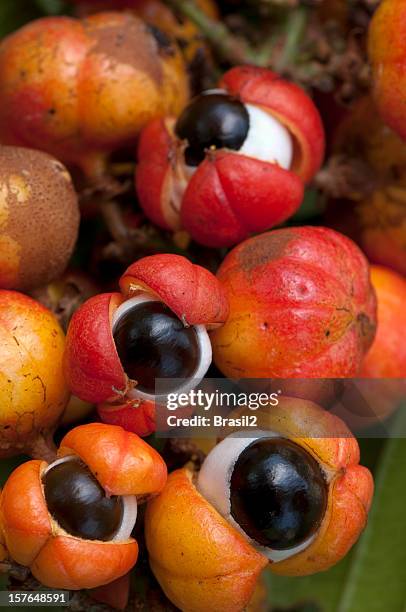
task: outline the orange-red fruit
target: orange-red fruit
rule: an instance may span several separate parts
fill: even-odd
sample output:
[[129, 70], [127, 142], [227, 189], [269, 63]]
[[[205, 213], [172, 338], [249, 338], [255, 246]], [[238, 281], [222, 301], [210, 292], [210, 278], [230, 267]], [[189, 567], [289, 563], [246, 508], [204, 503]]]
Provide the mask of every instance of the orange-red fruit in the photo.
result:
[[[52, 588], [71, 589], [93, 588], [111, 582], [128, 573], [137, 560], [138, 544], [133, 538], [103, 541], [89, 540], [65, 532], [49, 511], [45, 497], [42, 476], [47, 466], [46, 462], [33, 460], [20, 465], [8, 478], [0, 498], [0, 519], [8, 552], [16, 562], [28, 567], [36, 578], [43, 584]], [[62, 440], [58, 455], [62, 457], [76, 455], [84, 462], [102, 487], [107, 495], [129, 495], [141, 498], [158, 493], [164, 486], [167, 474], [165, 463], [155, 450], [135, 435], [120, 428], [97, 423], [77, 427], [68, 433]]]
[[406, 328], [406, 279], [400, 275], [388, 269], [378, 266], [371, 266], [371, 279], [377, 295], [378, 311], [378, 323], [376, 337], [362, 365], [361, 376], [376, 378], [406, 378], [406, 347], [404, 335]]
[[46, 430], [55, 426], [60, 418], [68, 401], [69, 393], [64, 377], [62, 365], [65, 340], [63, 332], [54, 316], [39, 303], [24, 295], [13, 291], [0, 290], [0, 456], [7, 456], [29, 451], [38, 436]]
[[66, 267], [75, 245], [79, 226], [79, 211], [77, 198], [70, 176], [64, 166], [57, 160], [41, 152], [14, 147], [0, 147], [0, 288], [17, 289], [25, 291], [45, 284], [61, 275]]
[[372, 71], [373, 93], [380, 113], [385, 122], [404, 139], [406, 139], [406, 9], [405, 3], [399, 0], [384, 0], [378, 8], [370, 24], [369, 32], [368, 47], [369, 58], [372, 65]]
[[232, 250], [224, 260], [218, 272], [218, 277], [226, 291], [230, 306], [230, 314], [225, 325], [211, 334], [215, 362], [225, 375], [238, 378], [349, 377], [358, 375], [363, 357], [373, 341], [376, 322], [376, 300], [369, 278], [369, 268], [365, 257], [352, 241], [335, 231], [321, 227], [302, 227], [276, 230], [249, 239]]
[[162, 45], [142, 20], [131, 14], [110, 12], [94, 15], [82, 20], [65, 17], [49, 17], [32, 22], [4, 39], [0, 46], [0, 138], [3, 143], [30, 146], [51, 152], [64, 162], [78, 164], [91, 175], [104, 171], [103, 163], [107, 154], [116, 149], [134, 142], [139, 131], [148, 120], [164, 114], [180, 112], [188, 98], [187, 75], [178, 49], [169, 42]]

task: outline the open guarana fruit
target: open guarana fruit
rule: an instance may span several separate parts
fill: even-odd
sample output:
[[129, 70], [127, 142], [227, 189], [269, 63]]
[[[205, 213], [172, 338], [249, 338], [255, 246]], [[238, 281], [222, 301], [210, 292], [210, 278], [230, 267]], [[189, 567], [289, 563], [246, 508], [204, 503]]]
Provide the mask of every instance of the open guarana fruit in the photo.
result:
[[238, 66], [227, 72], [219, 82], [218, 89], [208, 90], [194, 98], [177, 118], [171, 116], [153, 121], [142, 130], [138, 151], [138, 163], [136, 171], [136, 187], [140, 203], [149, 218], [163, 229], [185, 229], [199, 243], [213, 247], [231, 246], [255, 232], [263, 231], [281, 223], [293, 215], [302, 202], [305, 184], [310, 181], [321, 165], [324, 153], [324, 131], [318, 111], [311, 100], [301, 88], [269, 70], [251, 66]]
[[179, 382], [171, 379], [193, 379], [196, 383], [200, 382], [210, 365], [212, 356], [210, 343], [205, 326], [187, 326], [163, 303], [149, 295], [144, 293], [123, 303], [114, 313], [112, 330], [116, 348], [122, 365], [128, 378], [137, 382], [136, 388], [128, 393], [134, 393], [136, 397], [152, 399], [155, 394], [155, 384], [157, 379], [169, 379], [164, 388], [168, 390], [179, 387]]
[[[75, 313], [69, 327], [64, 361], [66, 377], [71, 391], [81, 399], [103, 405], [98, 409], [103, 420], [123, 426], [144, 436], [154, 430], [154, 405], [158, 400], [155, 385], [156, 379], [167, 379], [167, 384], [162, 385], [162, 395], [169, 391], [186, 392], [200, 382], [211, 364], [211, 345], [207, 331], [224, 323], [228, 313], [228, 304], [219, 281], [208, 271], [177, 255], [155, 255], [139, 260], [126, 271], [120, 281], [121, 294], [101, 294], [90, 299]], [[147, 410], [147, 423], [144, 417]]]
[[[198, 612], [205, 610], [243, 610], [250, 600], [262, 569], [268, 565], [273, 572], [283, 575], [306, 575], [325, 570], [339, 561], [355, 543], [365, 526], [373, 492], [373, 481], [369, 470], [359, 465], [360, 453], [357, 441], [342, 420], [310, 401], [280, 396], [278, 406], [263, 407], [256, 411], [257, 429], [249, 431], [237, 427], [209, 452], [200, 469], [196, 471], [189, 465], [170, 474], [163, 492], [148, 504], [146, 518], [146, 539], [152, 570], [167, 595], [180, 609]], [[231, 413], [237, 418], [252, 413], [245, 407]]]
[[110, 582], [127, 573], [135, 565], [138, 554], [138, 544], [131, 536], [136, 521], [138, 505], [160, 492], [166, 482], [167, 470], [164, 461], [156, 451], [137, 436], [118, 427], [96, 422], [74, 428], [62, 440], [58, 452], [58, 458], [50, 463], [34, 460], [23, 463], [11, 473], [1, 493], [0, 504], [0, 517], [5, 544], [12, 560], [31, 569], [32, 574], [43, 584], [53, 588], [77, 590], [96, 587]]
[[224, 517], [247, 536], [260, 551], [273, 561], [279, 561], [294, 555], [307, 547], [313, 540], [324, 516], [327, 504], [328, 473], [322, 469], [314, 457], [300, 446], [269, 431], [256, 431], [254, 437], [228, 437], [217, 445], [205, 460], [197, 478], [197, 489]]

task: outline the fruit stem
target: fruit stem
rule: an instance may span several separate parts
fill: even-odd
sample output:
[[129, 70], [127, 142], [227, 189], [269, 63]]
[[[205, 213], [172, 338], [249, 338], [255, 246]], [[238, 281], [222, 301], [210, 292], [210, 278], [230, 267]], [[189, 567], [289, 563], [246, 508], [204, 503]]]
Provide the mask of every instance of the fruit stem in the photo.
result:
[[120, 206], [115, 200], [105, 200], [100, 202], [100, 208], [103, 218], [112, 237], [115, 241], [121, 244], [129, 242], [129, 233], [121, 212]]
[[40, 433], [37, 437], [32, 443], [27, 446], [26, 451], [33, 459], [40, 459], [46, 461], [50, 463], [56, 460], [57, 456], [57, 449], [55, 444], [53, 440], [53, 431], [48, 432], [44, 432]]
[[307, 23], [308, 15], [307, 9], [304, 7], [298, 7], [298, 8], [290, 12], [286, 22], [286, 39], [281, 53], [276, 63], [275, 70], [280, 73], [284, 71], [290, 64], [295, 62], [299, 47], [302, 42]]

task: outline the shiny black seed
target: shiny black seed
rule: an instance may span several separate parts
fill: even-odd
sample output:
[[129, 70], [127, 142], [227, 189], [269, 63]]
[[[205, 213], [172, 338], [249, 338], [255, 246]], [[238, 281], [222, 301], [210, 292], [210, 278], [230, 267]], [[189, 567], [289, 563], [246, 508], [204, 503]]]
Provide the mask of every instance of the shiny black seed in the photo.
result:
[[239, 101], [226, 94], [218, 93], [202, 94], [195, 98], [183, 112], [176, 123], [175, 132], [180, 139], [187, 141], [189, 145], [185, 151], [185, 161], [190, 166], [198, 166], [204, 159], [206, 150], [212, 148], [226, 148], [234, 150], [239, 150], [246, 140], [249, 129], [249, 117], [246, 107]]
[[46, 502], [50, 513], [60, 526], [71, 535], [91, 540], [100, 540], [107, 541], [112, 539], [119, 528], [122, 520], [123, 512], [122, 498], [116, 496], [106, 497], [104, 490], [86, 466], [79, 461], [73, 460], [58, 464], [50, 469], [44, 476], [43, 481]]
[[305, 450], [293, 442], [278, 438], [263, 438], [254, 442], [241, 453], [235, 465], [231, 478], [230, 496], [231, 502], [231, 514], [247, 535], [260, 544], [275, 550], [286, 550], [301, 544], [317, 531], [325, 514], [327, 503], [327, 485], [322, 471], [317, 461]]
[[[192, 377], [197, 368], [199, 360], [199, 347], [196, 333], [193, 327], [186, 328], [176, 315], [165, 305], [160, 302], [146, 302], [136, 306], [123, 315], [114, 330], [114, 339], [121, 362], [126, 373], [129, 378], [138, 382], [137, 390], [155, 394], [155, 378], [179, 379]], [[165, 391], [175, 388], [179, 383], [169, 380], [165, 387]]]

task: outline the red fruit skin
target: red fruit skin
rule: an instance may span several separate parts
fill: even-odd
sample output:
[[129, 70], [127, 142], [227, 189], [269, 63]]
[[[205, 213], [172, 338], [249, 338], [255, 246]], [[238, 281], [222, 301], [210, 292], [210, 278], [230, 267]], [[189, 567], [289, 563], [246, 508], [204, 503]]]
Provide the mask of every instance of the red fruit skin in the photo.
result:
[[384, 121], [405, 140], [406, 136], [406, 109], [405, 105], [406, 89], [406, 6], [404, 2], [397, 0], [384, 0], [379, 6], [370, 22], [368, 38], [368, 53], [372, 68], [373, 95], [379, 111]]
[[302, 89], [293, 83], [283, 79], [276, 73], [264, 68], [249, 66], [237, 66], [226, 73], [218, 85], [234, 95], [238, 96], [242, 102], [258, 105], [269, 111], [283, 124], [287, 127], [296, 140], [296, 150], [292, 170], [306, 183], [310, 181], [322, 164], [325, 150], [325, 139], [323, 125], [318, 111], [311, 99]]
[[406, 378], [406, 345], [404, 336], [406, 328], [406, 279], [399, 274], [381, 266], [371, 266], [371, 279], [377, 295], [378, 309], [378, 323], [376, 337], [364, 360], [361, 371], [361, 376], [371, 378]]
[[84, 400], [93, 403], [98, 403], [115, 399], [127, 390], [128, 381], [121, 364], [112, 335], [111, 320], [114, 309], [118, 307], [122, 300], [119, 293], [104, 293], [91, 298], [87, 301], [75, 312], [68, 328], [64, 358], [64, 369], [66, 379], [71, 392]]
[[138, 162], [135, 173], [135, 181], [139, 200], [145, 212], [152, 222], [166, 230], [179, 228], [179, 214], [170, 206], [173, 176], [171, 160], [175, 157], [175, 141], [166, 126], [166, 122], [162, 119], [156, 119], [148, 124], [141, 132], [138, 148]]
[[279, 166], [237, 154], [219, 151], [204, 160], [191, 179], [184, 195], [181, 211], [181, 224], [196, 241], [211, 247], [233, 246], [251, 234], [280, 224], [294, 214], [303, 198], [304, 186], [300, 178], [291, 172], [283, 169]]
[[[98, 413], [102, 421], [108, 424], [120, 426], [130, 432], [135, 433], [139, 436], [144, 437], [148, 436], [155, 432], [157, 428], [157, 423], [160, 431], [166, 430], [170, 429], [164, 416], [160, 418], [156, 416], [157, 407], [154, 402], [149, 401], [131, 400], [129, 399], [123, 403], [111, 404], [106, 403], [98, 406]], [[189, 406], [178, 409], [176, 413], [179, 418], [186, 418], [192, 416], [194, 408]], [[166, 414], [163, 409], [162, 415]]]
[[121, 426], [128, 431], [135, 433], [143, 438], [150, 435], [156, 430], [155, 411], [155, 403], [147, 401], [128, 400], [120, 404], [114, 405], [106, 403], [98, 406], [98, 413], [102, 421], [108, 424]]
[[120, 279], [120, 287], [122, 292], [127, 298], [140, 291], [148, 290], [156, 295], [181, 319], [185, 320], [190, 325], [204, 325], [211, 328], [224, 324], [227, 318], [229, 310], [228, 303], [225, 292], [221, 284], [213, 274], [201, 266], [192, 264], [189, 260], [181, 256], [170, 254], [160, 254], [146, 257], [136, 262], [129, 267]]
[[230, 305], [230, 314], [225, 325], [211, 334], [214, 357], [217, 367], [229, 378], [309, 378], [352, 377], [357, 375], [364, 355], [373, 341], [376, 322], [376, 298], [369, 279], [369, 268], [365, 257], [352, 241], [342, 235], [324, 227], [301, 227], [276, 230], [251, 238], [233, 249], [224, 260], [218, 272], [218, 277], [225, 287]]
[[[219, 85], [246, 103], [254, 104], [269, 112], [288, 128], [294, 139], [295, 149], [292, 169], [285, 170], [276, 165], [224, 150], [210, 151], [190, 179], [184, 176], [184, 167], [183, 143], [179, 141], [173, 131], [174, 119], [158, 120], [151, 123], [142, 131], [138, 151], [139, 162], [136, 172], [136, 185], [139, 201], [147, 216], [155, 223], [165, 229], [186, 229], [195, 241], [210, 247], [231, 246], [248, 237], [251, 233], [263, 231], [281, 223], [295, 213], [302, 201], [305, 184], [314, 176], [323, 161], [325, 142], [323, 127], [318, 111], [308, 96], [297, 86], [284, 80], [269, 70], [246, 66], [234, 68], [225, 74]], [[181, 177], [186, 188], [178, 203], [175, 185]]]

